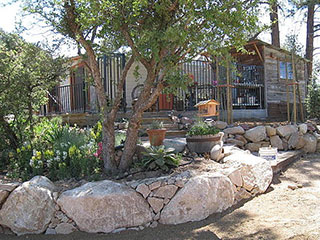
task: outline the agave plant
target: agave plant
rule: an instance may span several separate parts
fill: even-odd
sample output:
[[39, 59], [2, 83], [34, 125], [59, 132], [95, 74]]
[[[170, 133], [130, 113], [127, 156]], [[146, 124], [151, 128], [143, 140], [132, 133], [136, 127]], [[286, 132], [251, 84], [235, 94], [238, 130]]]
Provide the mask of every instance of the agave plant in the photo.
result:
[[146, 149], [146, 152], [143, 152], [143, 157], [141, 161], [141, 166], [146, 169], [149, 170], [155, 170], [160, 169], [164, 171], [168, 171], [170, 168], [177, 167], [182, 157], [180, 154], [175, 154], [173, 148], [166, 148], [163, 146], [156, 147], [152, 146], [150, 148]]

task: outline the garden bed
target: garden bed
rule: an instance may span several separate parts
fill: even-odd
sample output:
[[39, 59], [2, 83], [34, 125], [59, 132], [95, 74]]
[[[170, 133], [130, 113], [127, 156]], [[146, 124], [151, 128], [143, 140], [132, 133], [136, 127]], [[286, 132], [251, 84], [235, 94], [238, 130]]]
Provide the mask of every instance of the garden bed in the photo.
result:
[[[0, 211], [0, 226], [9, 227], [15, 234], [38, 233], [68, 233], [79, 230], [87, 232], [116, 232], [121, 230], [133, 228], [142, 229], [149, 226], [155, 227], [159, 222], [163, 224], [176, 224], [191, 221], [198, 221], [207, 217], [214, 212], [220, 212], [232, 206], [242, 199], [251, 197], [266, 190], [272, 179], [272, 172], [270, 163], [236, 148], [227, 147], [226, 151], [230, 155], [226, 158], [226, 163], [220, 164], [208, 159], [196, 158], [187, 164], [183, 164], [168, 175], [143, 179], [133, 180], [135, 174], [119, 180], [105, 180], [96, 182], [80, 183], [73, 185], [72, 181], [62, 183], [60, 182], [53, 183], [45, 177], [36, 177], [29, 181], [8, 189], [6, 184], [0, 184], [0, 190], [7, 195], [2, 200], [2, 207]], [[15, 219], [19, 219], [19, 224]]]

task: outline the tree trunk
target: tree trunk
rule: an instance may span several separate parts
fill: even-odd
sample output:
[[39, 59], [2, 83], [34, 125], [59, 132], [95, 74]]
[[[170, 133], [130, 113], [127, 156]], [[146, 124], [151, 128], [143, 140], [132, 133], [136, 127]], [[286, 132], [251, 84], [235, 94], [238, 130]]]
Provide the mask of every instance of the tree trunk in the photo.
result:
[[142, 115], [144, 111], [153, 105], [156, 101], [162, 89], [161, 82], [164, 76], [160, 77], [157, 87], [153, 89], [153, 91], [151, 94], [152, 87], [157, 75], [155, 73], [154, 69], [151, 67], [147, 69], [148, 73], [144, 88], [137, 101], [134, 107], [132, 116], [130, 118], [127, 134], [126, 140], [124, 148], [119, 167], [121, 170], [125, 170], [132, 164], [133, 156], [134, 156], [138, 139], [138, 133], [140, 126]]
[[119, 166], [120, 170], [126, 170], [132, 163], [133, 157], [135, 153], [137, 143], [138, 139], [138, 133], [140, 126], [142, 114], [144, 112], [137, 112], [132, 115], [128, 126], [127, 135], [123, 152]]
[[5, 134], [8, 139], [11, 146], [15, 149], [17, 149], [19, 144], [19, 141], [16, 135], [12, 129], [11, 128], [9, 124], [4, 118], [4, 116], [0, 116], [0, 125], [1, 125], [5, 132]]
[[312, 78], [312, 73], [313, 67], [312, 69], [313, 61], [313, 53], [314, 47], [313, 49], [314, 35], [314, 20], [315, 4], [313, 1], [309, 1], [311, 2], [308, 4], [307, 24], [306, 46], [306, 52], [305, 56], [310, 62], [307, 63], [307, 75], [308, 77], [307, 82], [309, 83]]
[[277, 1], [276, 1], [272, 3], [271, 8], [270, 18], [271, 22], [271, 27], [272, 31], [271, 35], [272, 41], [271, 40], [272, 44], [273, 45], [280, 48], [280, 37], [278, 13], [278, 5]]
[[110, 121], [106, 115], [108, 113], [104, 113], [104, 120], [103, 119], [102, 130], [102, 147], [103, 147], [102, 151], [104, 163], [104, 168], [106, 172], [113, 173], [117, 172], [117, 164], [115, 160], [115, 136], [114, 125], [114, 121]]

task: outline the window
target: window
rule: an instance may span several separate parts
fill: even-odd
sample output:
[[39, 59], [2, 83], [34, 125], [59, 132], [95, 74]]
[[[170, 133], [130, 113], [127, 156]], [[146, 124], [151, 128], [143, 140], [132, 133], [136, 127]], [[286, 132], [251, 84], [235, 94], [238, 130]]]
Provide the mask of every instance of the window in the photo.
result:
[[285, 79], [293, 79], [293, 76], [292, 63], [286, 62], [282, 62], [281, 60], [280, 65], [280, 78]]

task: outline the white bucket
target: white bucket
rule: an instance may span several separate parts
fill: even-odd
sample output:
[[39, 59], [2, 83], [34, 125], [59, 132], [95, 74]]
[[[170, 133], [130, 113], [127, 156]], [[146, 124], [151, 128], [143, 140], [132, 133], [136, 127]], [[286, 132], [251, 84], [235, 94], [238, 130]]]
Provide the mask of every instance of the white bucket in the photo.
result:
[[259, 156], [264, 159], [267, 160], [277, 160], [277, 152], [278, 154], [277, 148], [269, 147], [263, 147], [259, 148]]

